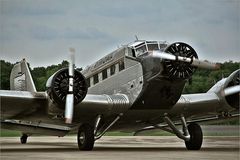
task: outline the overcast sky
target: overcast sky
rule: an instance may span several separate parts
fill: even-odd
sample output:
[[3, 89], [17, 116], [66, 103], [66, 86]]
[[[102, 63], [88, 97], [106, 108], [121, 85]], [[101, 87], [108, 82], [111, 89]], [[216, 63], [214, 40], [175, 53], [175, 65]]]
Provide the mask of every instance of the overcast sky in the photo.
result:
[[231, 60], [240, 62], [240, 38], [240, 0], [117, 0], [32, 0], [0, 0], [0, 21], [1, 25], [0, 38], [0, 50], [1, 58], [14, 63], [25, 57], [32, 67], [40, 66], [44, 66], [61, 63], [63, 59], [68, 59], [68, 48], [73, 46], [76, 50], [76, 65], [79, 67], [84, 67], [94, 62], [115, 49], [119, 46], [126, 44], [135, 40], [134, 36], [137, 35], [139, 39], [154, 40], [165, 40], [171, 43], [178, 41], [186, 42], [192, 46], [197, 52], [200, 59], [205, 59], [217, 62], [222, 62]]

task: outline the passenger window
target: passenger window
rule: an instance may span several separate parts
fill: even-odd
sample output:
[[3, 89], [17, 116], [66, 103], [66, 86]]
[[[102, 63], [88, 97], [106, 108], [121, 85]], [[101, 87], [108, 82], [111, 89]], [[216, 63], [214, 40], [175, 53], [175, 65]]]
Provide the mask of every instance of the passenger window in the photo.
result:
[[122, 59], [119, 63], [119, 72], [125, 69], [124, 62]]
[[107, 77], [107, 69], [104, 69], [102, 72], [102, 80], [106, 79]]
[[96, 74], [93, 76], [93, 80], [94, 84], [98, 83], [98, 81], [99, 83], [98, 74]]
[[116, 69], [115, 65], [115, 64], [111, 66], [110, 69], [110, 75], [116, 74], [115, 73], [115, 67]]

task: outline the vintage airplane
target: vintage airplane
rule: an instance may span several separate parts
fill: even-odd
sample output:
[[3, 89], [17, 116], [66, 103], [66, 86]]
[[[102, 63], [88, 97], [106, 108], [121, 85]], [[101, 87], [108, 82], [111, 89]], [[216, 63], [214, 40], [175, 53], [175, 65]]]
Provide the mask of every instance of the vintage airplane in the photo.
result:
[[[95, 141], [102, 137], [106, 131], [112, 130], [125, 131], [135, 131], [135, 135], [140, 132], [153, 129], [160, 129], [174, 134], [184, 141], [188, 150], [199, 150], [202, 144], [203, 136], [201, 128], [197, 123], [202, 122], [233, 118], [238, 118], [239, 114], [240, 70], [235, 71], [228, 77], [223, 79], [217, 83], [206, 93], [189, 94], [181, 95], [185, 84], [191, 77], [197, 68], [203, 68], [212, 69], [217, 68], [216, 64], [205, 61], [198, 60], [198, 55], [192, 47], [185, 43], [179, 42], [171, 44], [166, 42], [154, 41], [137, 40], [121, 47], [109, 54], [92, 65], [87, 67], [81, 71], [77, 70], [74, 65], [74, 55], [72, 53], [69, 68], [64, 68], [58, 71], [49, 78], [46, 84], [47, 92], [37, 92], [26, 61], [24, 59], [13, 67], [10, 78], [10, 91], [4, 90], [0, 90], [1, 102], [1, 127], [8, 129], [17, 130], [22, 132], [21, 143], [27, 143], [27, 137], [33, 134], [38, 134], [59, 136], [63, 136], [69, 133], [77, 133], [77, 137], [78, 145], [80, 150], [92, 150]], [[75, 52], [72, 48], [69, 52]], [[181, 125], [182, 129], [177, 128]]]

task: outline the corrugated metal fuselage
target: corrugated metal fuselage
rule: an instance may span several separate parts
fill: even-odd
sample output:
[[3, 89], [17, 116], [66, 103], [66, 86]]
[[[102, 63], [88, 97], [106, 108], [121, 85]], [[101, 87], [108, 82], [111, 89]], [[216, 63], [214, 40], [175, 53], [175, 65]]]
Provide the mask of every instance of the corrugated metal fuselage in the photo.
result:
[[[129, 98], [130, 102], [132, 106], [131, 109], [136, 110], [144, 110], [148, 109], [161, 110], [167, 110], [172, 108], [176, 103], [180, 97], [186, 81], [184, 80], [171, 80], [166, 76], [164, 74], [164, 68], [162, 60], [158, 58], [149, 57], [147, 58], [137, 58], [123, 55], [122, 59], [124, 59], [125, 69], [109, 77], [90, 87], [89, 86], [88, 93], [91, 94], [119, 94], [117, 93], [126, 94]], [[96, 73], [101, 73], [101, 70], [96, 70], [91, 74], [93, 75]]]

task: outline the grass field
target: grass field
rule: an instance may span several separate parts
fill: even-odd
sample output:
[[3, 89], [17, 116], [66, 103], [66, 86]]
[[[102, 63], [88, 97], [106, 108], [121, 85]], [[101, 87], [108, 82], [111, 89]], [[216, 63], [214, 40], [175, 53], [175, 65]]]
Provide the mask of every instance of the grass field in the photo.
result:
[[[239, 125], [232, 125], [228, 126], [224, 125], [225, 126], [213, 125], [209, 125], [205, 126], [202, 126], [203, 134], [205, 136], [240, 136], [240, 130]], [[139, 134], [139, 135], [144, 136], [170, 136], [174, 134], [159, 130], [153, 130], [151, 131], [146, 131]], [[1, 129], [0, 134], [1, 137], [17, 137], [21, 136], [21, 132], [16, 131], [12, 131], [3, 129]], [[121, 132], [115, 131], [117, 132], [108, 132], [104, 135], [107, 136], [132, 136], [133, 134], [133, 132]]]
[[[17, 137], [21, 136], [21, 132], [8, 130], [2, 129], [0, 133], [0, 137]], [[141, 135], [152, 136], [171, 136], [172, 134], [162, 131], [149, 131], [147, 132], [141, 133]], [[134, 134], [131, 132], [121, 132], [115, 131], [117, 132], [108, 132], [104, 135], [107, 136], [131, 136]]]
[[12, 137], [21, 136], [21, 132], [8, 130], [1, 129], [0, 136], [3, 137]]

